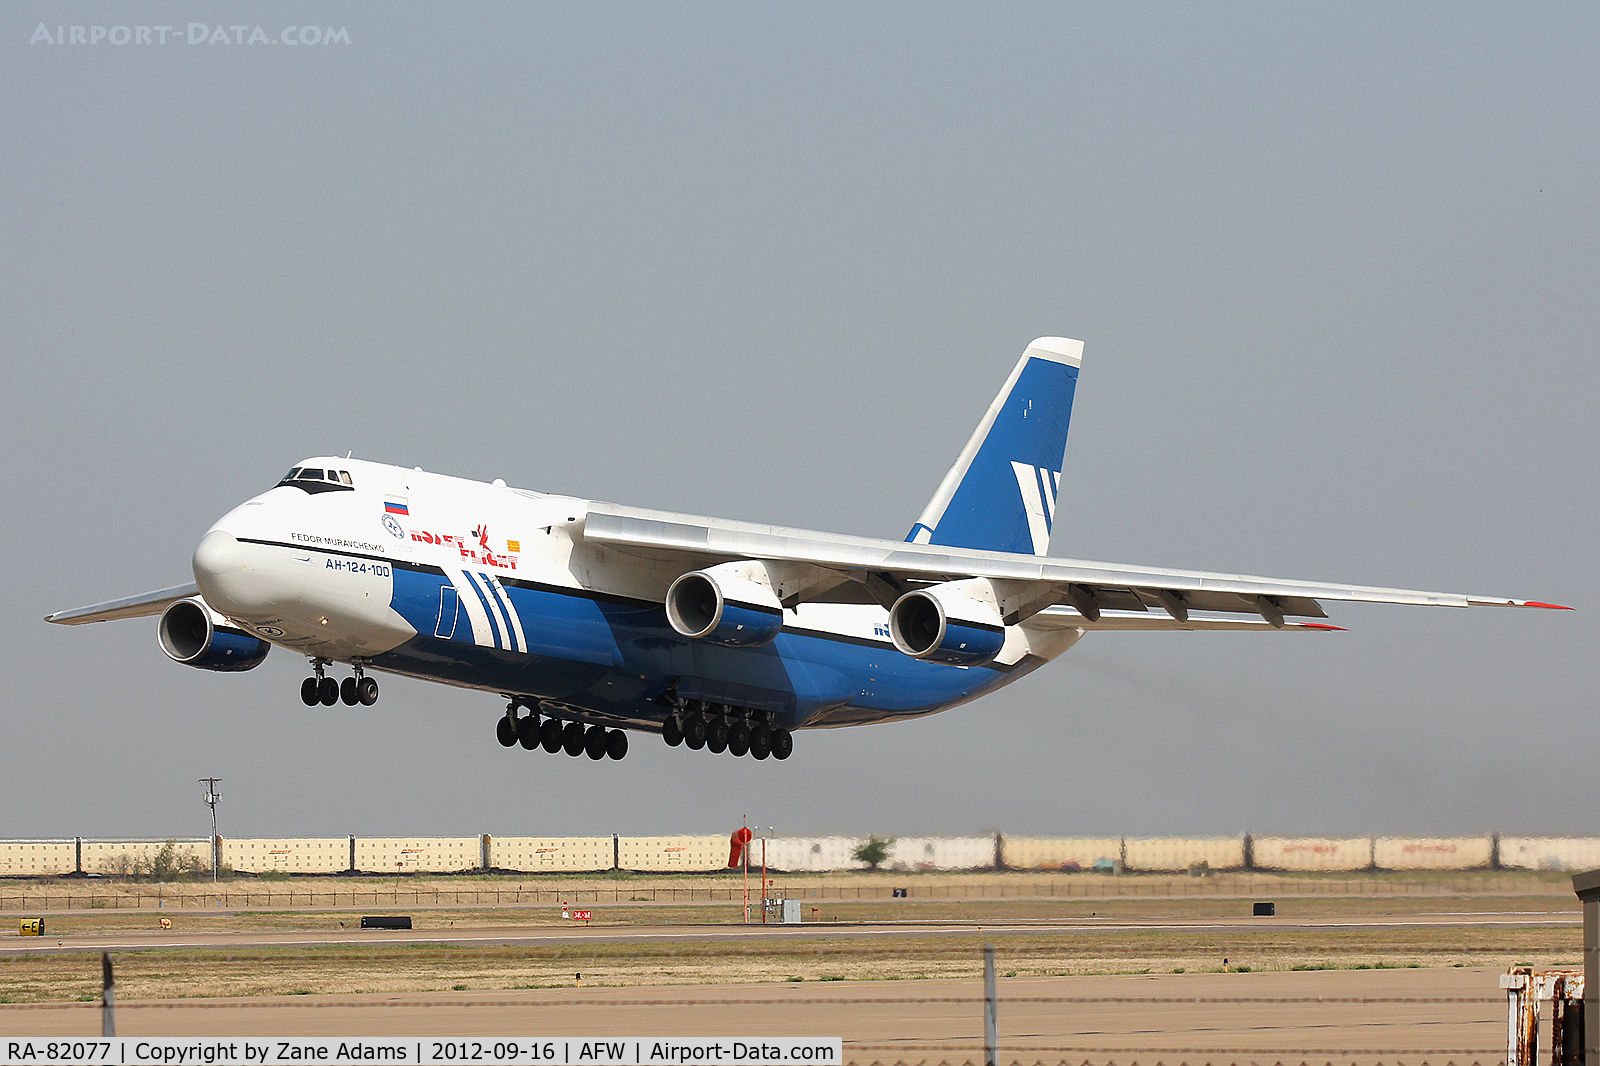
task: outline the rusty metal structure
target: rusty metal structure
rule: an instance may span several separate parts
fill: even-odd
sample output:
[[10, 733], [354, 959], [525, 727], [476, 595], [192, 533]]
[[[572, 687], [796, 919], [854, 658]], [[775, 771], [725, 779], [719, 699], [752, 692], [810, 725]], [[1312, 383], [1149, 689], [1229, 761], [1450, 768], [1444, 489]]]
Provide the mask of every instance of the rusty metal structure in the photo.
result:
[[1500, 980], [1500, 987], [1507, 992], [1508, 1015], [1507, 1066], [1535, 1066], [1538, 1056], [1540, 1003], [1550, 1004], [1545, 1012], [1548, 1020], [1551, 1066], [1585, 1066], [1584, 994], [1586, 985], [1584, 972], [1565, 970], [1534, 971], [1531, 967], [1519, 966], [1511, 968]]

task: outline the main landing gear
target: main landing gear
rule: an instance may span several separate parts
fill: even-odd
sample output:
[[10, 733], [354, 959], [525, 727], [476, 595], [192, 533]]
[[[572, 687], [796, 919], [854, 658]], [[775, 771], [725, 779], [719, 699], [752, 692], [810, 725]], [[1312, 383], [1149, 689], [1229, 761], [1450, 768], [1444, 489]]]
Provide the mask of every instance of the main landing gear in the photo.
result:
[[706, 749], [717, 755], [725, 751], [737, 757], [748, 754], [760, 761], [771, 757], [786, 760], [793, 752], [793, 739], [789, 730], [772, 726], [756, 716], [761, 713], [726, 705], [691, 699], [678, 701], [678, 705], [664, 723], [662, 737], [669, 746], [685, 746], [693, 750]]
[[586, 755], [595, 762], [604, 759], [620, 760], [627, 754], [629, 743], [626, 731], [595, 725], [585, 726], [581, 723], [552, 717], [541, 719], [537, 712], [518, 718], [521, 701], [512, 700], [497, 724], [496, 733], [499, 743], [505, 747], [520, 746], [530, 751], [540, 747], [552, 754], [563, 750], [571, 757]]
[[331, 659], [312, 658], [311, 662], [315, 675], [302, 681], [301, 694], [302, 701], [308, 706], [322, 705], [332, 706], [341, 701], [349, 706], [361, 705], [372, 706], [377, 702], [379, 694], [377, 680], [364, 675], [364, 661], [359, 659], [353, 661], [354, 674], [341, 682], [325, 675], [325, 667], [331, 664]]

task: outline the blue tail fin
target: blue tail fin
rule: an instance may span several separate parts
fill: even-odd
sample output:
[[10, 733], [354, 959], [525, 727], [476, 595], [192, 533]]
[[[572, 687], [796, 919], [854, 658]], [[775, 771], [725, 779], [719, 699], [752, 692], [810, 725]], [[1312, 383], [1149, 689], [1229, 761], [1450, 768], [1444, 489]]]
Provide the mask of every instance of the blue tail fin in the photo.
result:
[[911, 542], [1038, 555], [1046, 554], [1056, 506], [1056, 499], [1083, 343], [1062, 338], [1040, 338], [1031, 343], [906, 539]]

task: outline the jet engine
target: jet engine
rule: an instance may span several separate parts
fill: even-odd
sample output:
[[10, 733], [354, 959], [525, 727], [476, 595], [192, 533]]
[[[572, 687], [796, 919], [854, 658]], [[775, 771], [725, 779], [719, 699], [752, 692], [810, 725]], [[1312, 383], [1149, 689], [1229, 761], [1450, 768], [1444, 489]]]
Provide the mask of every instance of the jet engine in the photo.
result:
[[665, 599], [666, 614], [673, 628], [683, 636], [732, 647], [760, 646], [771, 643], [782, 627], [781, 605], [762, 564], [754, 562], [734, 562], [680, 575], [670, 586]]
[[889, 623], [890, 636], [897, 649], [912, 657], [957, 666], [979, 665], [993, 660], [1005, 643], [1005, 629], [989, 583], [980, 579], [944, 583], [905, 593], [898, 598], [890, 610]]
[[172, 659], [188, 666], [217, 671], [240, 671], [252, 669], [264, 660], [271, 646], [267, 642], [228, 624], [226, 620], [197, 597], [178, 601], [169, 605], [159, 618], [158, 639], [163, 651]]

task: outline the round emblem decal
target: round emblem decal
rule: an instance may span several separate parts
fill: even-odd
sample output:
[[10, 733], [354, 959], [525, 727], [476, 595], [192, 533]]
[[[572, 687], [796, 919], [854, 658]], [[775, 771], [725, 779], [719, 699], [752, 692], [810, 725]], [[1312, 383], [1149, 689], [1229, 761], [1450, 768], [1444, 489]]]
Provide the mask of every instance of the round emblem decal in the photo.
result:
[[383, 516], [383, 524], [390, 534], [397, 538], [403, 539], [407, 534], [396, 517], [389, 514]]

